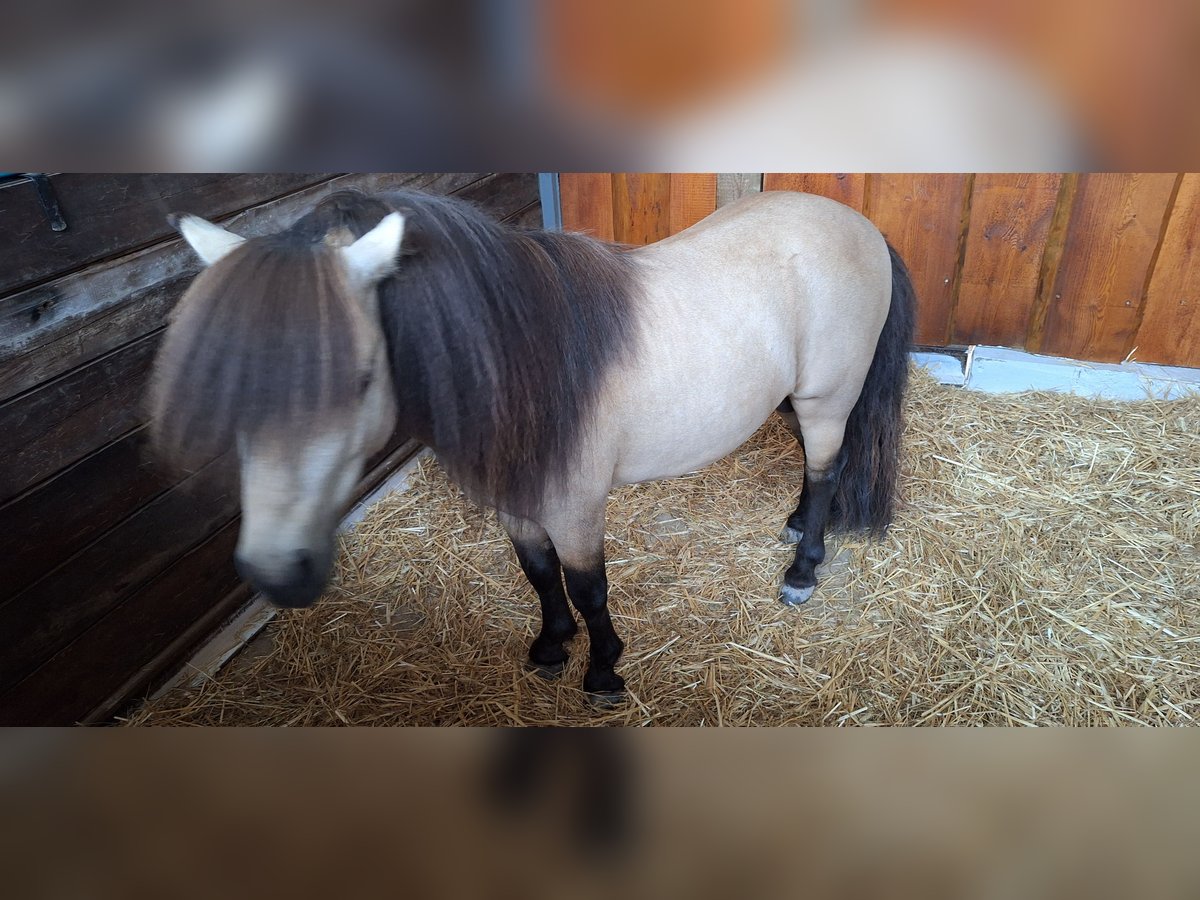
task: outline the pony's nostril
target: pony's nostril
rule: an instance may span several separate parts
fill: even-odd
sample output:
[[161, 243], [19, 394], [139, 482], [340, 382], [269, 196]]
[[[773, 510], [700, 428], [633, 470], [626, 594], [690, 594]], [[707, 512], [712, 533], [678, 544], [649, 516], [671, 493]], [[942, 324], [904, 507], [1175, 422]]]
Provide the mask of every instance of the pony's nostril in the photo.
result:
[[313, 559], [312, 554], [307, 551], [296, 551], [294, 557], [297, 568], [302, 578], [307, 579], [313, 575]]

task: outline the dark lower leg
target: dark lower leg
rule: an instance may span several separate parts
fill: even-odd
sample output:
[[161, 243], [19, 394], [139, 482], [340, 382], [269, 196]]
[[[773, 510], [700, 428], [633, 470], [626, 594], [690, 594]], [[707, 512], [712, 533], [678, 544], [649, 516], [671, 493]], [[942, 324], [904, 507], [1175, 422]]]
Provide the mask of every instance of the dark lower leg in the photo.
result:
[[541, 631], [530, 646], [529, 657], [532, 664], [545, 669], [560, 669], [567, 659], [567, 652], [562, 644], [577, 632], [577, 626], [569, 607], [563, 584], [560, 563], [553, 544], [548, 539], [539, 542], [514, 544], [521, 567], [539, 596], [542, 618]]
[[[806, 489], [802, 491], [797, 507], [789, 516], [781, 535], [781, 540], [787, 543], [796, 543], [800, 540], [804, 527], [804, 511], [806, 503]], [[802, 452], [804, 451], [804, 440], [797, 416], [790, 401], [786, 399], [777, 409], [783, 419], [794, 436]], [[806, 488], [808, 479], [806, 477]]]
[[797, 510], [789, 520], [788, 525], [802, 532], [797, 548], [794, 562], [785, 573], [781, 596], [785, 603], [793, 604], [805, 602], [811, 594], [816, 584], [815, 568], [825, 559], [824, 533], [828, 522], [833, 495], [836, 487], [836, 472], [807, 474]]
[[607, 606], [607, 582], [603, 557], [593, 567], [582, 570], [564, 569], [566, 585], [571, 601], [584, 618], [590, 641], [590, 662], [584, 681], [584, 690], [591, 693], [614, 693], [624, 690], [624, 680], [614, 672], [614, 667], [623, 650], [623, 644], [614, 629]]

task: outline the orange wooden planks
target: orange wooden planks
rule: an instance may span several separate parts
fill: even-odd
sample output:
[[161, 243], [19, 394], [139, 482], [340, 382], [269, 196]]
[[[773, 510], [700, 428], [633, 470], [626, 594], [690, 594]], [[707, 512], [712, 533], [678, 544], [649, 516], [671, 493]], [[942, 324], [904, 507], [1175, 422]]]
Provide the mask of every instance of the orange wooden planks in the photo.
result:
[[953, 315], [950, 343], [965, 344], [984, 343], [1023, 348], [1039, 287], [1042, 257], [1063, 176], [1056, 174], [980, 174], [975, 177], [959, 293]]
[[871, 218], [906, 262], [917, 294], [918, 313], [915, 339], [917, 343], [938, 346], [947, 342], [954, 300], [966, 195], [971, 177], [963, 174], [882, 174], [870, 176]]
[[584, 232], [605, 240], [614, 240], [613, 195], [613, 176], [609, 173], [559, 173], [559, 190], [564, 230]]
[[1175, 174], [1083, 174], [1072, 207], [1067, 236], [1040, 338], [1031, 349], [1047, 354], [1102, 361], [1120, 361], [1131, 350], [1138, 327], [1149, 270], [1162, 232], [1162, 227], [1176, 180]]
[[620, 242], [636, 245], [648, 244], [670, 235], [671, 189], [671, 175], [664, 173], [624, 173], [614, 175], [612, 185], [615, 239]]
[[670, 179], [670, 196], [669, 229], [671, 234], [677, 233], [696, 223], [716, 209], [717, 193], [717, 173], [697, 173], [695, 174], [671, 174]]
[[788, 190], [819, 194], [842, 202], [860, 211], [863, 209], [866, 177], [862, 174], [832, 173], [767, 173], [764, 177], [763, 190]]
[[1135, 339], [1137, 349], [1133, 357], [1140, 361], [1185, 366], [1200, 366], [1200, 174], [1191, 173], [1182, 177], [1149, 284], [1143, 317]]

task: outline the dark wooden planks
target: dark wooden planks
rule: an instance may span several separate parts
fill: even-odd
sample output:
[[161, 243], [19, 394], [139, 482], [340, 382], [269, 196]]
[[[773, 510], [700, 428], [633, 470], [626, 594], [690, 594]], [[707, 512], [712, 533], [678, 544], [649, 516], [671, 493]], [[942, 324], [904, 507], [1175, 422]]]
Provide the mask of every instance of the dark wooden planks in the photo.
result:
[[0, 254], [6, 261], [0, 272], [0, 297], [24, 285], [42, 281], [121, 252], [173, 237], [165, 216], [173, 211], [185, 211], [208, 217], [221, 217], [329, 178], [328, 174], [281, 174], [222, 175], [164, 174], [127, 175], [57, 174], [49, 178], [68, 226], [64, 232], [51, 231], [31, 182], [18, 182], [0, 187]]
[[148, 429], [141, 428], [108, 445], [59, 474], [41, 488], [0, 507], [0, 604], [19, 592], [171, 486], [172, 479], [155, 465], [148, 451]]
[[[0, 725], [65, 725], [83, 721], [104, 721], [178, 665], [249, 598], [249, 591], [238, 579], [231, 562], [240, 522], [234, 519], [138, 589], [17, 684], [0, 693]], [[400, 440], [372, 466], [359, 484], [359, 496], [369, 493], [421, 449], [416, 441]]]
[[1136, 351], [1134, 355], [1138, 361], [1185, 366], [1200, 366], [1200, 174], [1190, 173], [1182, 176], [1149, 283], [1143, 316], [1135, 337]]
[[957, 279], [965, 228], [966, 201], [971, 178], [962, 174], [883, 174], [870, 176], [871, 218], [901, 255], [909, 268], [918, 299], [916, 343], [937, 346], [947, 343], [957, 285]]
[[507, 221], [512, 225], [523, 228], [534, 228], [539, 229], [543, 227], [543, 215], [540, 201], [530, 204], [512, 216]]
[[1121, 361], [1132, 348], [1141, 313], [1150, 268], [1177, 178], [1172, 174], [1083, 174], [1074, 198], [1062, 258], [1049, 300], [1042, 332], [1030, 349], [1046, 354], [1103, 361]]
[[238, 523], [232, 520], [135, 592], [116, 611], [104, 617], [78, 639], [66, 645], [17, 684], [7, 686], [0, 694], [0, 725], [70, 725], [84, 719], [124, 686], [128, 692], [145, 684], [165, 651], [178, 651], [178, 637], [214, 610], [230, 616], [249, 594], [240, 587], [231, 559], [237, 539]]
[[142, 401], [145, 380], [161, 338], [161, 329], [43, 386], [33, 392], [0, 405], [0, 458], [6, 462], [0, 470], [0, 503], [12, 497], [146, 421]]
[[863, 210], [866, 185], [866, 176], [862, 174], [846, 173], [765, 173], [763, 183], [763, 191], [786, 190], [817, 194], [831, 198], [850, 206], [859, 211]]
[[122, 598], [170, 565], [177, 558], [235, 517], [237, 496], [214, 462], [147, 504], [0, 607], [0, 634], [5, 635], [5, 652], [0, 657], [0, 690], [26, 675], [63, 644], [75, 638], [120, 602]]
[[951, 343], [964, 344], [986, 343], [1023, 348], [1040, 285], [1042, 256], [1063, 177], [1057, 174], [979, 175], [975, 178], [959, 292], [951, 332]]
[[506, 173], [488, 176], [453, 192], [454, 196], [474, 202], [489, 212], [493, 217], [503, 220], [538, 201], [539, 195], [537, 173]]

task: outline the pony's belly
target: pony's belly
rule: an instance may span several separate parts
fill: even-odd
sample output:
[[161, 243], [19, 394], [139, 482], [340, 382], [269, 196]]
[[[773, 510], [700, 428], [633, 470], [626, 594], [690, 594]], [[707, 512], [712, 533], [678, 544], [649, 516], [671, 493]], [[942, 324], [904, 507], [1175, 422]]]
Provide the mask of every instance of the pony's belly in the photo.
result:
[[733, 452], [753, 435], [771, 413], [769, 408], [760, 416], [735, 423], [729, 422], [720, 427], [698, 429], [693, 421], [685, 428], [654, 430], [641, 433], [636, 440], [628, 442], [615, 471], [614, 485], [637, 483], [671, 478], [702, 469]]

